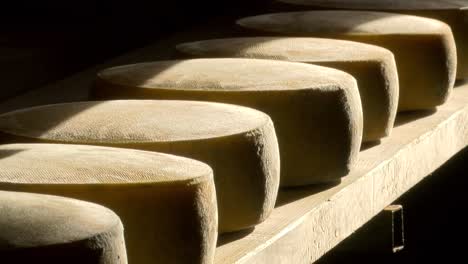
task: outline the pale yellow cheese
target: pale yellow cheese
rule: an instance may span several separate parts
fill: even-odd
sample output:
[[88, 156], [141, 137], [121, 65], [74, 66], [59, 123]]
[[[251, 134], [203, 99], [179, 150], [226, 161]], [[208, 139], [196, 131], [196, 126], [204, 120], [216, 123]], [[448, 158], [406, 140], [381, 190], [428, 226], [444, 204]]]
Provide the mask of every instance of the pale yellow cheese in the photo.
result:
[[398, 103], [398, 95], [399, 91], [397, 71], [393, 55], [390, 51], [376, 46], [354, 42], [332, 39], [310, 38], [249, 37], [251, 38], [234, 38], [206, 40], [182, 44], [177, 46], [178, 51], [184, 56], [197, 57], [238, 57], [283, 60], [315, 64], [335, 68], [348, 72], [357, 79], [363, 110], [364, 122], [363, 141], [375, 141], [390, 135], [395, 119]]
[[463, 79], [468, 78], [468, 33], [466, 30], [468, 27], [468, 1], [464, 0], [373, 0], [278, 0], [287, 3], [308, 6], [308, 7], [342, 9], [368, 10], [394, 12], [412, 15], [428, 17], [443, 21], [449, 25], [453, 32], [457, 47], [458, 60], [457, 73], [457, 79]]
[[1, 263], [6, 264], [37, 263], [60, 264], [80, 264], [84, 263], [107, 264], [126, 264], [127, 260], [122, 223], [117, 215], [107, 208], [91, 203], [62, 197], [29, 193], [0, 191], [0, 249]]
[[118, 67], [105, 70], [99, 73], [94, 91], [100, 98], [146, 98], [200, 100], [223, 102], [247, 106], [258, 109], [270, 115], [274, 123], [280, 147], [281, 167], [281, 186], [294, 186], [335, 181], [346, 175], [356, 160], [362, 138], [362, 109], [355, 78], [350, 75], [338, 70], [307, 64], [269, 60], [247, 59], [195, 59], [193, 60], [153, 62]]
[[399, 104], [399, 111], [427, 109], [432, 109], [446, 102], [452, 90], [455, 81], [457, 60], [455, 42], [450, 28], [447, 24], [433, 19], [397, 14], [376, 12], [354, 11], [308, 11], [306, 12], [296, 12], [269, 14], [246, 18], [238, 20], [238, 24], [246, 28], [280, 35], [334, 38], [368, 43], [386, 48], [394, 53], [398, 71], [400, 85]]
[[30, 192], [58, 195], [75, 198], [97, 203], [112, 209], [121, 219], [124, 226], [129, 263], [151, 264], [156, 263], [212, 263], [217, 237], [217, 214], [216, 199], [211, 168], [206, 164], [185, 158], [152, 152], [92, 146], [53, 144], [8, 144], [0, 146], [0, 190]]
[[263, 221], [270, 213], [274, 207], [279, 185], [279, 160], [278, 145], [272, 121], [266, 114], [253, 109], [231, 105], [205, 102], [181, 101], [128, 100], [120, 101], [87, 102], [62, 104], [31, 108], [5, 114], [0, 116], [0, 133], [12, 141], [93, 144], [164, 152], [193, 158], [208, 163], [214, 170], [219, 209], [219, 228], [221, 232], [234, 231], [251, 227]]

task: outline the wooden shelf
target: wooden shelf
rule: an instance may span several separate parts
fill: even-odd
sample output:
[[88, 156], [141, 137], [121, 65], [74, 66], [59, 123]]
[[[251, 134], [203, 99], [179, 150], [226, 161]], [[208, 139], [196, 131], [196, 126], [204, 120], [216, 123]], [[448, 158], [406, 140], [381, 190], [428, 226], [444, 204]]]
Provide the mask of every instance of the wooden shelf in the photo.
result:
[[358, 164], [350, 174], [344, 178], [340, 184], [332, 187], [328, 186], [299, 188], [280, 191], [277, 205], [270, 218], [250, 232], [223, 235], [219, 240], [216, 255], [216, 263], [312, 263], [331, 249], [404, 193], [443, 164], [468, 144], [468, 84], [456, 87], [449, 102], [439, 108], [437, 112], [419, 112], [400, 114], [391, 137], [384, 139], [379, 145], [371, 146], [361, 151]]

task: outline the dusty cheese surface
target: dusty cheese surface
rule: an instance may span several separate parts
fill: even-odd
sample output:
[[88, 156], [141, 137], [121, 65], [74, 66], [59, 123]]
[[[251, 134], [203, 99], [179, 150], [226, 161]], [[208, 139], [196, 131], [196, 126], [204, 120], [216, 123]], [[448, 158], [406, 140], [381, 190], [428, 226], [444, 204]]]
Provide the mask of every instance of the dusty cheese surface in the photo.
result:
[[184, 54], [195, 56], [219, 57], [223, 56], [227, 57], [231, 56], [261, 59], [270, 59], [285, 60], [295, 62], [313, 62], [346, 61], [352, 62], [369, 61], [380, 61], [393, 59], [392, 53], [386, 49], [373, 45], [343, 40], [315, 38], [275, 37], [242, 37], [238, 38], [230, 38], [205, 40], [181, 44], [177, 46], [177, 49]]
[[402, 14], [411, 15], [422, 17], [426, 17], [442, 21], [450, 26], [457, 44], [457, 55], [458, 59], [457, 66], [457, 79], [465, 79], [468, 75], [468, 50], [466, 49], [468, 41], [468, 34], [465, 32], [468, 25], [468, 20], [466, 19], [468, 8], [468, 2], [464, 0], [385, 0], [381, 1], [365, 0], [332, 0], [328, 1], [322, 0], [279, 0], [283, 2], [301, 6], [309, 6], [313, 8], [360, 10], [368, 10], [390, 12], [397, 12]]
[[10, 248], [27, 248], [39, 246], [53, 245], [86, 239], [108, 231], [120, 225], [120, 219], [114, 212], [102, 206], [88, 202], [56, 196], [17, 192], [10, 192], [0, 191], [0, 209], [1, 213], [0, 218], [0, 249], [3, 250]]
[[278, 0], [281, 2], [293, 4], [314, 6], [332, 8], [363, 9], [398, 10], [458, 10], [468, 6], [468, 2], [464, 0], [377, 0], [379, 1], [373, 0]]
[[[281, 158], [281, 165], [277, 167], [272, 154], [266, 154], [268, 167], [282, 168], [281, 185], [285, 186], [313, 184], [334, 181], [347, 174], [357, 157], [358, 150], [362, 139], [362, 108], [356, 81], [350, 74], [335, 69], [303, 63], [273, 60], [238, 58], [211, 58], [167, 61], [128, 65], [105, 70], [98, 74], [94, 92], [99, 99], [116, 98], [133, 98], [187, 100], [218, 102], [240, 105], [257, 109], [269, 115], [273, 121], [279, 145], [279, 154]], [[267, 146], [272, 144], [261, 143], [260, 146]], [[269, 135], [264, 131], [259, 135]]]
[[347, 72], [355, 77], [358, 83], [364, 115], [364, 130], [363, 141], [375, 141], [390, 135], [395, 119], [398, 104], [399, 94], [398, 76], [394, 56], [389, 50], [373, 45], [350, 41], [333, 39], [319, 38], [271, 37], [246, 37], [240, 38], [213, 39], [181, 44], [176, 47], [183, 56], [194, 57], [233, 57], [283, 60], [321, 65]]
[[457, 74], [457, 51], [454, 36], [450, 27], [446, 24], [438, 20], [422, 17], [392, 13], [364, 11], [305, 11], [303, 12], [275, 13], [249, 17], [238, 20], [238, 24], [248, 29], [266, 33], [287, 36], [320, 37], [356, 41], [383, 47], [391, 51], [394, 55], [397, 68], [400, 88], [398, 112], [418, 110], [433, 109], [445, 103], [451, 94]]
[[11, 112], [0, 116], [0, 131], [11, 135], [57, 141], [83, 143], [117, 144], [134, 143], [169, 142], [199, 140], [233, 135], [253, 130], [268, 122], [268, 116], [258, 111], [244, 107], [222, 104], [187, 101], [124, 100], [104, 101], [69, 103], [35, 107]]
[[[0, 251], [2, 255], [2, 260], [6, 263], [21, 263], [44, 262], [57, 264], [62, 263], [78, 263], [82, 262], [109, 264], [127, 264], [127, 258], [122, 224], [118, 216], [110, 210], [102, 206], [88, 202], [55, 196], [18, 192], [12, 192], [0, 191]], [[97, 250], [101, 254], [96, 254]]]
[[293, 12], [268, 14], [244, 18], [236, 22], [243, 27], [266, 31], [276, 32], [301, 33], [332, 34], [338, 33], [352, 35], [437, 35], [446, 34], [451, 31], [449, 26], [436, 20], [428, 18], [390, 13], [363, 11], [311, 11], [307, 12]]
[[0, 191], [0, 250], [10, 249], [40, 247], [50, 245], [66, 243], [88, 239], [101, 233], [108, 232], [120, 225], [120, 220], [116, 214], [103, 206], [83, 201], [56, 196], [26, 193], [20, 192], [12, 192]]
[[[9, 144], [0, 146], [0, 150], [2, 169], [0, 173], [0, 182], [16, 184], [75, 184], [79, 185], [90, 184], [140, 184], [147, 183], [172, 184], [176, 183], [187, 184], [210, 180], [211, 168], [205, 164], [191, 159], [170, 155], [143, 151], [92, 146], [52, 144]], [[26, 163], [28, 169], [25, 169]]]
[[342, 74], [338, 71], [322, 67], [279, 61], [252, 59], [224, 58], [222, 59], [201, 59], [162, 61], [155, 62], [134, 64], [111, 68], [102, 71], [98, 74], [98, 78], [104, 81], [121, 85], [143, 89], [159, 89], [182, 90], [239, 92], [246, 91], [267, 91], [313, 89], [324, 88], [332, 82], [339, 83], [343, 81]]

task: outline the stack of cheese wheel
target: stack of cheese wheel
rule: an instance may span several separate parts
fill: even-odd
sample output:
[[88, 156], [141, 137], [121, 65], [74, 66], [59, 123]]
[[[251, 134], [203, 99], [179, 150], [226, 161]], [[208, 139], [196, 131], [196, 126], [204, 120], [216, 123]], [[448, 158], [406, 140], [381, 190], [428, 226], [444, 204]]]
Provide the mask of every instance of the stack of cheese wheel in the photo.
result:
[[241, 19], [237, 23], [244, 27], [260, 31], [290, 36], [324, 37], [350, 40], [372, 44], [386, 48], [394, 53], [397, 66], [400, 84], [399, 111], [427, 109], [432, 109], [442, 104], [447, 100], [455, 82], [456, 72], [456, 47], [450, 27], [444, 23], [433, 19], [397, 14], [375, 12], [347, 11], [310, 11], [304, 12], [280, 13], [263, 15]]
[[[57, 195], [76, 198], [101, 204], [113, 210], [123, 221], [129, 263], [151, 264], [156, 263], [212, 263], [217, 237], [217, 218], [216, 199], [211, 168], [206, 164], [185, 158], [151, 152], [92, 146], [53, 144], [8, 144], [0, 146], [0, 190], [31, 192]], [[22, 221], [40, 221], [36, 218]], [[46, 122], [45, 118], [37, 122]], [[89, 224], [82, 228], [91, 228]]]
[[182, 44], [177, 46], [178, 51], [184, 55], [194, 57], [239, 57], [252, 58], [275, 59], [316, 64], [339, 69], [349, 73], [357, 79], [358, 86], [362, 104], [364, 121], [363, 141], [375, 141], [390, 135], [395, 120], [398, 103], [398, 75], [393, 55], [390, 51], [376, 46], [360, 43], [340, 40], [313, 38], [287, 38], [254, 37], [246, 38], [215, 39]]
[[[86, 102], [51, 105], [21, 110], [0, 116], [0, 132], [11, 141], [90, 144], [164, 152], [194, 158], [208, 163], [214, 171], [219, 213], [219, 230], [223, 232], [240, 230], [251, 227], [261, 222], [270, 214], [275, 205], [279, 184], [279, 156], [278, 145], [272, 121], [267, 115], [259, 111], [245, 107], [207, 102], [175, 101], [130, 100], [120, 101]], [[146, 162], [144, 166], [151, 167], [151, 162]]]
[[356, 159], [362, 139], [362, 109], [356, 82], [351, 75], [334, 69], [306, 64], [271, 60], [245, 59], [196, 59], [180, 61], [167, 61], [129, 65], [104, 70], [98, 76], [94, 94], [106, 98], [147, 98], [170, 99], [199, 100], [225, 102], [252, 107], [267, 113], [273, 120], [280, 145], [281, 161], [281, 186], [293, 186], [338, 181], [347, 174]]
[[[87, 202], [55, 196], [28, 193], [0, 191], [0, 249], [1, 263], [6, 264], [38, 263], [59, 264], [67, 263], [74, 264], [88, 263], [93, 264], [127, 264], [127, 259], [122, 224], [118, 216], [107, 208]], [[2, 151], [2, 154], [9, 154]]]
[[283, 2], [292, 4], [318, 8], [346, 9], [361, 10], [386, 11], [433, 18], [444, 22], [451, 26], [457, 46], [458, 62], [457, 79], [464, 79], [468, 77], [468, 33], [466, 29], [468, 28], [468, 1], [464, 0], [374, 0], [278, 0]]

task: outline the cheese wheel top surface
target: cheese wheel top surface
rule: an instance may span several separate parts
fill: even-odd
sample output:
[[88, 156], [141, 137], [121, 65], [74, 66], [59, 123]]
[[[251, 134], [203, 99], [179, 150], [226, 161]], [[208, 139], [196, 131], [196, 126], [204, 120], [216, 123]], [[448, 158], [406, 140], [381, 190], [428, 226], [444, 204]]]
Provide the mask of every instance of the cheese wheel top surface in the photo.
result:
[[310, 5], [319, 7], [356, 9], [383, 10], [453, 10], [462, 9], [468, 6], [468, 1], [464, 0], [278, 0], [281, 2], [302, 5]]
[[185, 184], [201, 182], [211, 179], [212, 171], [209, 166], [201, 162], [177, 156], [152, 152], [115, 148], [78, 145], [46, 144], [9, 144], [0, 146], [0, 168], [0, 182], [12, 184], [131, 184], [154, 183], [166, 183], [171, 184], [179, 182]]
[[108, 232], [120, 224], [120, 221], [117, 215], [107, 208], [88, 202], [55, 196], [17, 192], [10, 192], [0, 191], [0, 249], [26, 248], [40, 246], [44, 246], [70, 243], [74, 241], [79, 241]]
[[428, 18], [391, 13], [362, 11], [307, 11], [305, 12], [293, 12], [268, 14], [244, 18], [237, 21], [238, 24], [247, 28], [251, 28], [264, 31], [280, 33], [294, 33], [335, 34], [360, 35], [440, 35], [450, 33], [451, 29], [448, 25], [440, 21]]
[[317, 62], [340, 61], [380, 61], [393, 58], [393, 54], [389, 51], [378, 46], [343, 40], [318, 38], [258, 37], [238, 38], [216, 39], [200, 41], [182, 44], [177, 46], [177, 49], [184, 53], [199, 56], [207, 55], [255, 57], [257, 58], [276, 59], [300, 62]]
[[42, 106], [24, 109], [0, 115], [0, 132], [31, 138], [38, 138], [44, 140], [63, 141], [75, 143], [118, 144], [185, 141], [227, 136], [251, 131], [256, 129], [269, 121], [269, 117], [264, 113], [250, 108], [226, 104], [189, 101], [163, 100], [117, 100], [113, 101], [103, 101], [68, 103]]
[[111, 83], [133, 87], [153, 89], [187, 90], [232, 92], [253, 91], [274, 91], [322, 88], [336, 89], [344, 82], [348, 82], [353, 78], [349, 75], [334, 69], [306, 64], [272, 60], [232, 58], [234, 59], [221, 58], [219, 59], [199, 59], [145, 63], [122, 66], [108, 69], [99, 73], [99, 78]]

